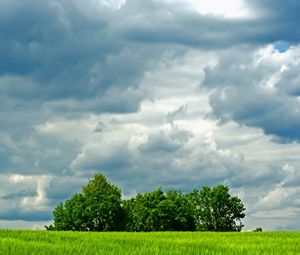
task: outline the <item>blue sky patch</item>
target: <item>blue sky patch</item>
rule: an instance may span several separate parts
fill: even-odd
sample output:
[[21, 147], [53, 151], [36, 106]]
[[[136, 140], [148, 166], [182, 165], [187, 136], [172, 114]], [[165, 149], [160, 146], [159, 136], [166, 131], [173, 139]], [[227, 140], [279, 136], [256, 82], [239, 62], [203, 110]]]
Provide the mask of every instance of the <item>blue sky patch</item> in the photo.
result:
[[290, 47], [290, 43], [282, 41], [277, 41], [279, 42], [274, 43], [274, 48], [276, 49], [281, 53], [283, 53], [287, 51]]

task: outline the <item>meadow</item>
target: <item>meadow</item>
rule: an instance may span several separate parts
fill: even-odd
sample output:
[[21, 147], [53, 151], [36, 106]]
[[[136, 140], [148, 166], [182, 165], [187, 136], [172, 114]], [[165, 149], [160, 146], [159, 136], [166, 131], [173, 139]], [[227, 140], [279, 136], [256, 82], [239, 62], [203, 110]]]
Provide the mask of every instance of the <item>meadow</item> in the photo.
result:
[[27, 231], [0, 230], [0, 254], [16, 254], [20, 255], [27, 254], [53, 254], [57, 255], [74, 254], [86, 255], [105, 254], [131, 255], [152, 254], [163, 255], [168, 254], [177, 255], [182, 254], [186, 255], [190, 254], [197, 255], [232, 255], [236, 254], [251, 255], [257, 255], [261, 254], [272, 255], [283, 255], [300, 254], [300, 233], [294, 232], [267, 232], [257, 233], [253, 232], [231, 233], [191, 232], [164, 232], [142, 233], [102, 233], [80, 232]]

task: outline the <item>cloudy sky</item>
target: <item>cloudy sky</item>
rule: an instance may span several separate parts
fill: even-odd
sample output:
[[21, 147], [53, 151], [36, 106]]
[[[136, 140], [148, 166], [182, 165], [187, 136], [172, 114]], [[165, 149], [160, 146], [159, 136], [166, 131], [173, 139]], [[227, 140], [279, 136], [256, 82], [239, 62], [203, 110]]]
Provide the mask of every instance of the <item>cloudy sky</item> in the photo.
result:
[[38, 228], [51, 222], [53, 207], [76, 192], [97, 172], [102, 172], [122, 189], [126, 198], [159, 187], [166, 189], [172, 187], [187, 191], [207, 185], [226, 184], [230, 186], [232, 193], [240, 196], [246, 205], [245, 230], [260, 227], [270, 230], [300, 229], [300, 43], [299, 17], [300, 2], [296, 0], [239, 0], [156, 0], [0, 0], [0, 228]]

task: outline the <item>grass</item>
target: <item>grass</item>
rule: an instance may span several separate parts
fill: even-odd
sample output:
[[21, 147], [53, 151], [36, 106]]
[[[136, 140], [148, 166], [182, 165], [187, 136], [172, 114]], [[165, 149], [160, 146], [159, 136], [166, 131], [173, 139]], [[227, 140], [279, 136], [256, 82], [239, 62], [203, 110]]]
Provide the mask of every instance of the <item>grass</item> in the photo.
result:
[[37, 254], [41, 255], [44, 254], [65, 255], [69, 254], [92, 255], [101, 254], [140, 255], [144, 254], [159, 255], [169, 254], [176, 255], [186, 255], [190, 254], [197, 255], [233, 255], [237, 254], [250, 255], [257, 255], [261, 254], [272, 255], [282, 254], [289, 255], [300, 254], [300, 233], [292, 232], [272, 232], [252, 233], [248, 232], [240, 233], [221, 233], [189, 232], [185, 233], [181, 232], [139, 233], [101, 233], [67, 232], [29, 231], [0, 230], [0, 254], [17, 254], [19, 255], [28, 254], [32, 255]]

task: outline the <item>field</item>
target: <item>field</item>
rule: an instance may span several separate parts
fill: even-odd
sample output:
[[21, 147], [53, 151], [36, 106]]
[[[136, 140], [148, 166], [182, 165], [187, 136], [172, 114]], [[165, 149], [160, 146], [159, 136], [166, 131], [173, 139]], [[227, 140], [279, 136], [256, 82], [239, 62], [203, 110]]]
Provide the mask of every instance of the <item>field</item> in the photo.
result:
[[232, 255], [236, 254], [251, 255], [257, 255], [261, 254], [272, 255], [279, 255], [300, 254], [300, 233], [280, 232], [246, 233], [190, 233], [169, 232], [161, 233], [90, 233], [68, 232], [25, 231], [0, 230], [0, 254], [16, 254], [20, 255], [27, 254], [55, 254], [53, 255], [78, 254], [82, 255], [89, 254], [118, 254], [122, 255], [147, 254], [173, 254], [171, 255], [181, 254], [185, 255], [192, 254], [206, 255], [210, 254], [219, 255]]

